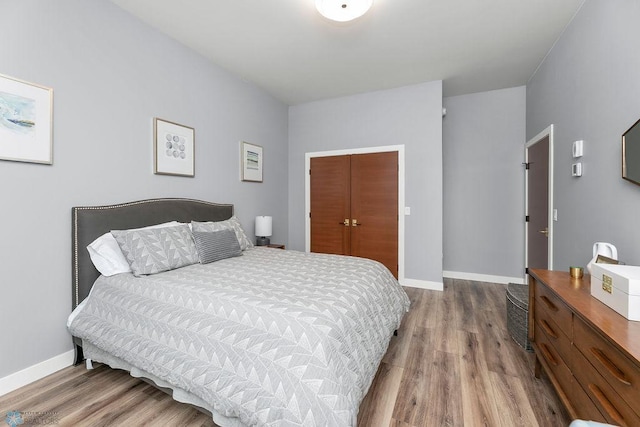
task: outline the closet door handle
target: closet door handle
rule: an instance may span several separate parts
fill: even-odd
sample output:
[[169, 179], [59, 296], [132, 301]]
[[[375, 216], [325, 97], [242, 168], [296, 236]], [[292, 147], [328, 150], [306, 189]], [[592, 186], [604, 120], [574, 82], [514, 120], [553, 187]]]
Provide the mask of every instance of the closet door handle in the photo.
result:
[[360, 223], [358, 223], [357, 219], [352, 219], [352, 226], [354, 227], [363, 225]]
[[350, 224], [349, 219], [345, 219], [344, 222], [338, 224], [346, 226], [347, 228]]

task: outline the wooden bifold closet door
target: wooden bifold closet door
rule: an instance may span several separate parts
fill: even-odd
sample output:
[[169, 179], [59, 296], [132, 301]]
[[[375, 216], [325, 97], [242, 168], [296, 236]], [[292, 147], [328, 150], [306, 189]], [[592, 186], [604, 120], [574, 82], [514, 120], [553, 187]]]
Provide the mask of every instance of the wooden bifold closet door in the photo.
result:
[[349, 255], [373, 259], [383, 263], [397, 278], [398, 270], [398, 152], [388, 152], [322, 157], [311, 158], [310, 182], [311, 252]]

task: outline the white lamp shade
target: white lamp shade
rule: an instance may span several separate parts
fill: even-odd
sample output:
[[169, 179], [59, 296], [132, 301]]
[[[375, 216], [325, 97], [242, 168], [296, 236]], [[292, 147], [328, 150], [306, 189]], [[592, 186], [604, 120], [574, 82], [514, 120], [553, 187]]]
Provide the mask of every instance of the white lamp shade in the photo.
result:
[[255, 220], [255, 235], [259, 237], [267, 237], [272, 235], [272, 216], [257, 216]]
[[316, 0], [316, 7], [319, 13], [330, 20], [341, 22], [350, 21], [359, 17], [366, 13], [370, 8], [372, 6], [373, 0]]

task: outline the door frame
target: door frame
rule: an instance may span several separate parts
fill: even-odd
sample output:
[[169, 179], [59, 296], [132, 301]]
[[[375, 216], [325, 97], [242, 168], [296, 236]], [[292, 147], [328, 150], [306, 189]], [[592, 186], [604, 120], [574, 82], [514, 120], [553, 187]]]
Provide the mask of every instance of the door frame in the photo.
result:
[[[548, 243], [547, 251], [548, 255], [548, 269], [553, 270], [553, 247], [554, 225], [554, 212], [553, 195], [554, 183], [553, 179], [554, 173], [554, 125], [552, 124], [529, 140], [525, 146], [525, 164], [529, 163], [529, 148], [547, 138], [549, 146], [548, 169]], [[525, 168], [525, 216], [529, 214], [528, 198], [529, 194], [529, 177], [528, 168]], [[525, 257], [524, 261], [525, 269], [525, 273], [528, 266], [528, 239], [529, 223], [525, 220], [525, 244], [524, 251]], [[527, 273], [524, 274], [525, 282], [527, 284]]]
[[398, 281], [404, 281], [404, 254], [405, 238], [404, 234], [405, 226], [405, 145], [392, 145], [390, 146], [385, 146], [358, 148], [305, 153], [305, 251], [310, 252], [311, 239], [310, 202], [310, 167], [311, 159], [315, 157], [322, 157], [346, 155], [391, 152], [398, 152]]

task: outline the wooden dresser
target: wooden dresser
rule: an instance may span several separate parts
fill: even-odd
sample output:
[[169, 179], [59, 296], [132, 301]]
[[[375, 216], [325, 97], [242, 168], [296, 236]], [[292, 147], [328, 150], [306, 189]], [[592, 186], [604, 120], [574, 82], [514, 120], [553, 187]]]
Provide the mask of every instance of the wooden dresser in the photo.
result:
[[590, 276], [579, 279], [572, 279], [567, 272], [562, 272], [532, 269], [529, 274], [529, 337], [536, 355], [535, 376], [539, 377], [541, 368], [547, 374], [571, 417], [604, 422], [625, 426], [640, 426], [640, 322], [630, 321], [590, 295]]

